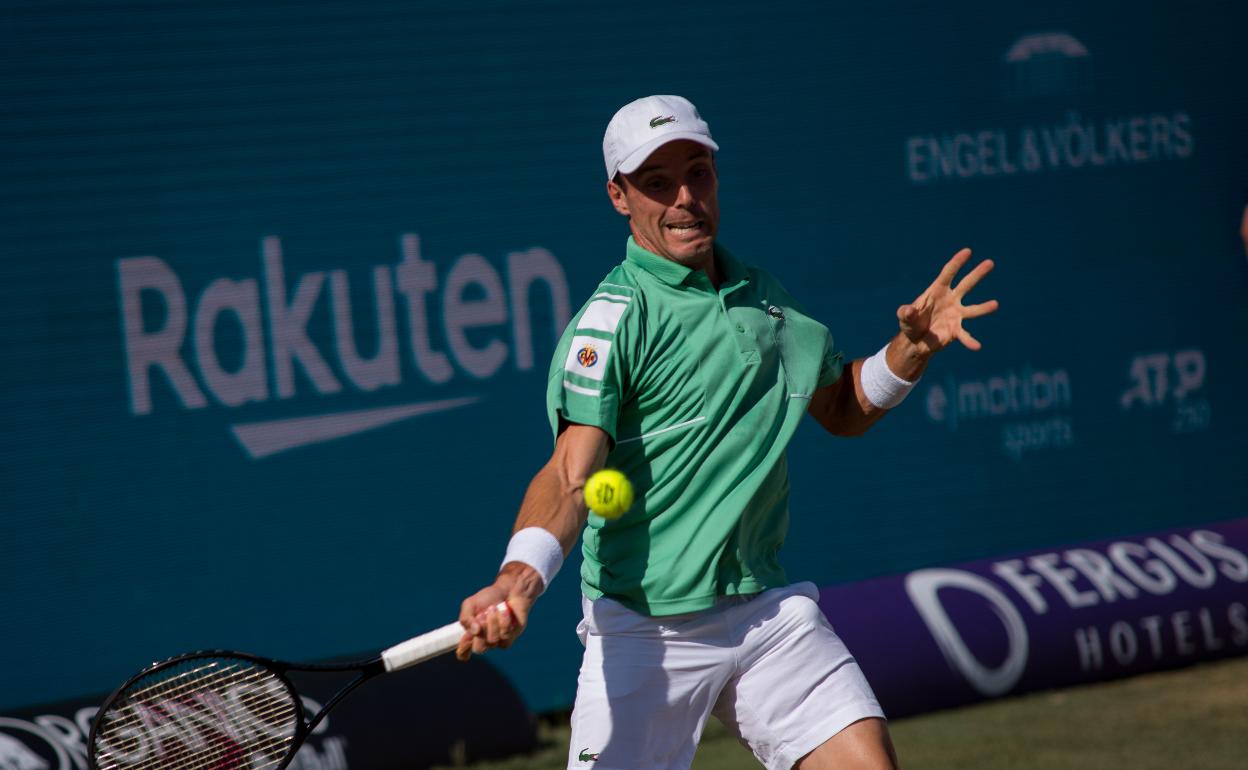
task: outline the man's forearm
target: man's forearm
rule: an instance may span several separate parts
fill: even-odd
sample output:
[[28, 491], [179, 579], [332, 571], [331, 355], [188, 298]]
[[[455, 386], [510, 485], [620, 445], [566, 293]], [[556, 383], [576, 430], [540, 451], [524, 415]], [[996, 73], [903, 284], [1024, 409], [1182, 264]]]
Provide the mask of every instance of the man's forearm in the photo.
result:
[[551, 458], [530, 482], [513, 527], [512, 545], [517, 547], [518, 560], [512, 560], [513, 550], [510, 545], [497, 581], [507, 584], [509, 590], [520, 590], [535, 599], [545, 588], [546, 584], [575, 545], [587, 518], [583, 489], [588, 477], [605, 463], [608, 450], [608, 436], [603, 430], [590, 426], [570, 424], [560, 434]]
[[[582, 491], [584, 480], [578, 484], [568, 478], [552, 460], [535, 475], [528, 488], [513, 528], [513, 538], [496, 581], [509, 594], [520, 594], [533, 601], [544, 592], [547, 582], [575, 545], [586, 517]], [[522, 560], [508, 560], [514, 553], [517, 538], [527, 538], [528, 543], [520, 548]], [[554, 553], [554, 546], [543, 531], [557, 540], [560, 553]]]
[[[812, 401], [811, 412], [830, 433], [842, 436], [855, 436], [863, 434], [890, 410], [873, 402], [863, 375], [868, 359], [856, 359], [848, 365], [841, 379], [836, 385], [817, 391]], [[931, 354], [920, 350], [903, 335], [899, 334], [884, 349], [885, 363], [893, 376], [912, 384], [921, 376], [926, 367]], [[906, 390], [910, 387], [902, 383], [894, 383]]]
[[586, 478], [578, 474], [570, 474], [553, 459], [535, 475], [527, 490], [513, 529], [513, 533], [529, 527], [541, 527], [552, 533], [559, 542], [565, 556], [570, 553], [576, 543], [587, 517], [587, 510], [584, 502], [583, 489]]

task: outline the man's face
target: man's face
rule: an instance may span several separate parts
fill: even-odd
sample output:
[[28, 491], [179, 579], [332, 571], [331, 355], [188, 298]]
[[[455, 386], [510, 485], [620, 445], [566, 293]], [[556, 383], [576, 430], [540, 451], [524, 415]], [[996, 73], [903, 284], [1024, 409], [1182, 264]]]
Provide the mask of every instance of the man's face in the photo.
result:
[[689, 140], [677, 140], [661, 146], [634, 173], [627, 175], [625, 186], [608, 181], [608, 193], [616, 210], [629, 218], [632, 234], [639, 246], [692, 269], [706, 269], [713, 257], [713, 244], [718, 228], [717, 176], [711, 152], [705, 146]]

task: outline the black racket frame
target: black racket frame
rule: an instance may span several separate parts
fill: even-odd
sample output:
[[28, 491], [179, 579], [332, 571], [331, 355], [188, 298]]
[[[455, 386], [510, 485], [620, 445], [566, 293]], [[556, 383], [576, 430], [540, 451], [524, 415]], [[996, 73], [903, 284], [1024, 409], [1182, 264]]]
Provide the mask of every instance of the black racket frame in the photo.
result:
[[[286, 756], [274, 770], [285, 770], [307, 738], [335, 705], [362, 683], [386, 671], [384, 661], [379, 657], [363, 661], [316, 663], [292, 663], [230, 650], [204, 650], [185, 653], [153, 663], [132, 676], [117, 688], [103, 701], [92, 723], [87, 742], [87, 757], [89, 770], [100, 770], [96, 762], [97, 731], [101, 718], [122, 695], [129, 688], [139, 680], [194, 659], [230, 658], [242, 660], [259, 665], [272, 672], [293, 697], [296, 717], [296, 731]], [[308, 719], [301, 694], [287, 675], [292, 671], [304, 671], [313, 673], [358, 672], [357, 676], [345, 684], [323, 704], [318, 712]]]

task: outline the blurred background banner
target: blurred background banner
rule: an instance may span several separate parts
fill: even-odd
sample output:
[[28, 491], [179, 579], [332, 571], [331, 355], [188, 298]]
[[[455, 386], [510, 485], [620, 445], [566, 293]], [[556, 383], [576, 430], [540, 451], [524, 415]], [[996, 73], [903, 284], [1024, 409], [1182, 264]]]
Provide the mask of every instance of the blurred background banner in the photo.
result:
[[[681, 93], [696, 102], [720, 145], [721, 240], [737, 254], [774, 272], [854, 357], [872, 353], [896, 331], [895, 309], [925, 288], [948, 257], [965, 244], [1000, 266], [975, 294], [1003, 301], [1000, 313], [972, 324], [985, 351], [941, 354], [907, 403], [863, 440], [833, 440], [807, 424], [790, 449], [793, 528], [783, 556], [791, 577], [824, 586], [1161, 530], [1190, 534], [1195, 525], [1248, 516], [1244, 339], [1248, 336], [1248, 263], [1239, 230], [1248, 196], [1247, 8], [1241, 3], [906, 3], [835, 8], [816, 3], [587, 4], [567, 2], [310, 2], [297, 3], [3, 2], [0, 212], [0, 449], [4, 539], [0, 708], [105, 692], [146, 662], [192, 648], [232, 648], [299, 661], [382, 647], [455, 618], [460, 600], [493, 577], [524, 487], [552, 448], [543, 399], [547, 363], [563, 324], [622, 253], [627, 230], [604, 196], [601, 132], [617, 107], [647, 93]], [[575, 558], [537, 609], [523, 643], [491, 657], [536, 712], [570, 705], [579, 658]]]
[[1185, 528], [1099, 542], [1083, 543], [822, 588], [819, 604], [854, 654], [889, 717], [899, 717], [1010, 694], [1098, 681], [1248, 653], [1248, 517], [1191, 529]]

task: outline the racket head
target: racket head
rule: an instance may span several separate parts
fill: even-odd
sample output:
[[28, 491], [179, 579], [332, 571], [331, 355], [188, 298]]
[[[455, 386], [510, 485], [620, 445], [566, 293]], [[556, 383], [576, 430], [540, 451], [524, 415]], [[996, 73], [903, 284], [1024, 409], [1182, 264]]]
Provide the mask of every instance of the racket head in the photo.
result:
[[178, 656], [152, 665], [119, 687], [102, 705], [88, 734], [88, 763], [92, 770], [280, 770], [288, 764], [307, 734], [302, 701], [278, 662], [231, 651], [202, 651]]

